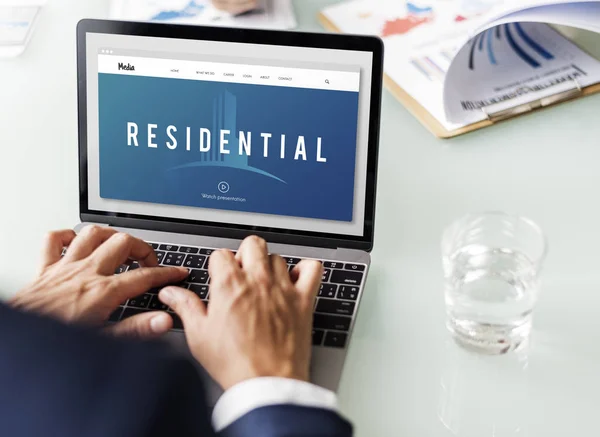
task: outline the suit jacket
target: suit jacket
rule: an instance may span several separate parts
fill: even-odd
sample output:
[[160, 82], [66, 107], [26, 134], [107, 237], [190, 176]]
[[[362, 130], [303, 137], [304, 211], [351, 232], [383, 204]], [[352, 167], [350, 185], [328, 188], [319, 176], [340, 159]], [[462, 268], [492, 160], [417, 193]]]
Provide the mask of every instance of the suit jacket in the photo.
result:
[[[211, 425], [201, 380], [193, 364], [181, 357], [173, 356], [159, 344], [115, 338], [84, 328], [64, 325], [51, 319], [16, 311], [0, 304], [0, 436], [13, 437], [207, 437], [216, 435]], [[217, 434], [224, 437], [348, 437], [352, 435], [352, 426], [336, 413], [328, 410], [290, 405], [279, 405], [258, 408], [240, 418]]]

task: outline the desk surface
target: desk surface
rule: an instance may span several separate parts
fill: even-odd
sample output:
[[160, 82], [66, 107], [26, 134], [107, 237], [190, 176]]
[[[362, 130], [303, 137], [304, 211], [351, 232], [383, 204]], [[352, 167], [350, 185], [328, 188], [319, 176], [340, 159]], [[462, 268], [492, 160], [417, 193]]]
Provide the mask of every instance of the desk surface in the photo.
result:
[[[358, 436], [532, 436], [597, 435], [600, 386], [600, 241], [597, 187], [600, 182], [600, 95], [585, 98], [451, 140], [437, 140], [386, 92], [383, 98], [383, 109], [376, 235], [372, 269], [351, 345], [340, 391], [342, 410], [356, 423]], [[47, 4], [27, 52], [18, 59], [0, 62], [0, 293], [8, 296], [32, 277], [42, 236], [48, 229], [72, 227], [78, 220], [75, 24], [81, 17], [105, 17], [108, 9], [106, 1], [55, 0]], [[538, 221], [548, 234], [550, 249], [543, 276], [544, 286], [536, 309], [531, 347], [525, 356], [482, 357], [465, 354], [451, 343], [445, 330], [439, 240], [443, 226], [467, 211], [500, 210], [519, 212]], [[327, 2], [299, 0], [295, 4], [301, 29], [321, 30], [314, 15]], [[599, 39], [580, 34], [576, 39], [590, 50], [597, 46]]]

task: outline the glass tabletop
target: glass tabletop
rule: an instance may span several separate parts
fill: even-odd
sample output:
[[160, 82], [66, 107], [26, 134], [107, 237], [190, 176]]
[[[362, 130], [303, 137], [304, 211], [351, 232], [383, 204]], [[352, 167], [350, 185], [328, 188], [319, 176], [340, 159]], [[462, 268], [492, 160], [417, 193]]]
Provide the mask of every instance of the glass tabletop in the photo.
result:
[[[350, 344], [339, 395], [340, 408], [356, 426], [356, 436], [491, 436], [598, 436], [597, 412], [600, 408], [600, 257], [597, 250], [600, 245], [598, 193], [600, 152], [599, 95], [587, 97], [450, 140], [437, 140], [386, 90], [383, 97], [375, 238], [371, 269]], [[0, 271], [0, 295], [7, 296], [25, 284], [35, 272], [35, 262], [31, 262], [46, 230], [72, 227], [77, 221], [76, 101], [75, 52], [73, 33], [63, 31], [84, 17], [106, 17], [109, 1], [85, 2], [58, 0], [49, 2], [28, 49], [17, 61], [0, 65], [3, 80], [0, 86], [0, 100], [11, 104], [0, 105], [0, 144], [16, 145], [11, 163], [0, 162], [0, 183], [7, 187], [0, 202], [0, 235], [0, 265], [11, 267]], [[445, 326], [440, 240], [443, 228], [465, 213], [497, 209], [526, 216], [538, 222], [549, 238], [549, 254], [542, 273], [541, 297], [535, 309], [529, 348], [518, 354], [486, 356], [467, 353], [453, 343]], [[293, 3], [301, 30], [322, 31], [315, 14], [332, 0], [298, 0]], [[599, 37], [575, 31], [576, 42], [600, 57]], [[39, 160], [31, 163], [30, 150], [35, 144], [44, 144]], [[52, 88], [39, 81], [39, 71], [52, 76]], [[31, 119], [41, 120], [36, 129], [31, 129]], [[28, 162], [26, 178], [18, 171]]]
[[[598, 112], [600, 96], [592, 96], [450, 140], [436, 140], [399, 102], [384, 90], [382, 114], [375, 242], [370, 273], [351, 342], [340, 389], [340, 402], [343, 412], [355, 423], [357, 436], [453, 436], [468, 437], [598, 435], [597, 412], [600, 407], [600, 272], [596, 248], [600, 242], [600, 233], [596, 231], [600, 213], [594, 194], [600, 181], [594, 161], [600, 161], [600, 126], [591, 114]], [[541, 295], [533, 315], [533, 329], [528, 346], [520, 352], [494, 357], [467, 352], [454, 343], [445, 326], [440, 240], [444, 227], [465, 213], [499, 209], [525, 215], [537, 221], [549, 237], [549, 254], [541, 276]], [[314, 17], [323, 4], [335, 2], [304, 1], [295, 3], [300, 25], [309, 30], [321, 29]], [[600, 36], [563, 27], [562, 31], [591, 54], [600, 59]]]

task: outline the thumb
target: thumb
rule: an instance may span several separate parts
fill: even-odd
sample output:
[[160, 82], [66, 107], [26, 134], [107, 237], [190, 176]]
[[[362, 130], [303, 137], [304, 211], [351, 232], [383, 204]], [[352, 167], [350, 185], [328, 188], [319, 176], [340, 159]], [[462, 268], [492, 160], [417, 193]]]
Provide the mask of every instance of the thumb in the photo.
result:
[[164, 304], [169, 306], [181, 319], [183, 323], [185, 332], [191, 327], [197, 325], [203, 322], [207, 314], [206, 307], [200, 298], [192, 292], [183, 288], [174, 286], [170, 286], [162, 289], [159, 294], [159, 298]]
[[108, 332], [115, 335], [122, 336], [126, 336], [143, 339], [150, 339], [162, 336], [170, 330], [173, 324], [171, 317], [167, 313], [155, 311], [135, 315], [106, 328]]

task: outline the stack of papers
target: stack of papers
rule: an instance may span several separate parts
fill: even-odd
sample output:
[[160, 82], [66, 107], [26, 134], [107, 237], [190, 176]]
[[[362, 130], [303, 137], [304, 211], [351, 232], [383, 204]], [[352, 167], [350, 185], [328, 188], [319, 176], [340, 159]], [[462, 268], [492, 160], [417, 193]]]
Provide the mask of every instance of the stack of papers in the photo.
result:
[[111, 0], [110, 16], [114, 19], [136, 21], [145, 21], [199, 25], [272, 29], [288, 29], [296, 27], [297, 23], [295, 17], [291, 0], [259, 0], [257, 9], [244, 14], [233, 16], [214, 7], [211, 0]]

